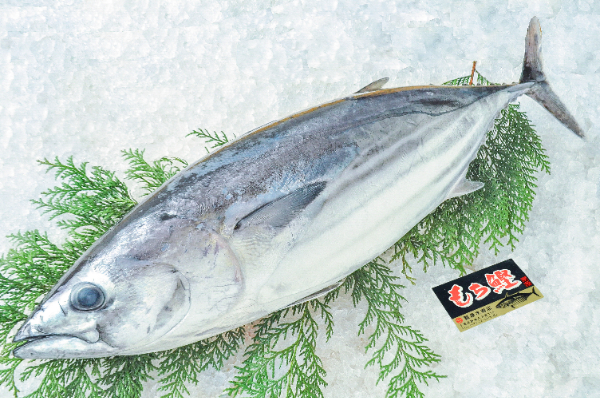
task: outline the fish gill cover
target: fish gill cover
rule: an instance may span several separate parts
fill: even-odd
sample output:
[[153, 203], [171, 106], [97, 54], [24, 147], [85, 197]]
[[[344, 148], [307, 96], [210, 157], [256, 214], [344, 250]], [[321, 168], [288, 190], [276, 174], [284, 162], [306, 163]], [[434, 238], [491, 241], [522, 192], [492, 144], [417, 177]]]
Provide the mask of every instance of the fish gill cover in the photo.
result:
[[[23, 397], [17, 383], [34, 377], [40, 382], [28, 398], [95, 397], [99, 398], [140, 397], [146, 381], [157, 379], [159, 396], [171, 398], [190, 396], [188, 387], [198, 383], [198, 375], [209, 368], [221, 369], [227, 360], [244, 349], [244, 361], [237, 366], [237, 374], [225, 392], [231, 397], [322, 397], [326, 384], [326, 370], [316, 352], [318, 335], [324, 334], [327, 341], [334, 336], [334, 321], [331, 310], [339, 296], [350, 295], [354, 306], [366, 302], [366, 312], [357, 329], [358, 334], [368, 334], [366, 350], [370, 357], [365, 365], [378, 367], [378, 382], [388, 382], [386, 397], [424, 397], [419, 384], [444, 378], [428, 368], [441, 358], [427, 347], [424, 335], [406, 324], [402, 309], [401, 281], [387, 264], [400, 259], [402, 275], [413, 284], [412, 269], [417, 264], [426, 270], [435, 263], [441, 263], [465, 274], [464, 264], [470, 264], [478, 255], [482, 244], [496, 253], [505, 245], [514, 248], [532, 207], [537, 171], [549, 172], [549, 163], [533, 126], [517, 104], [510, 104], [501, 114], [469, 168], [467, 179], [484, 182], [484, 187], [474, 193], [445, 201], [386, 252], [346, 278], [341, 286], [323, 297], [278, 311], [254, 323], [190, 345], [167, 351], [127, 357], [28, 361], [13, 357], [10, 352], [20, 344], [11, 342], [17, 325], [24, 321], [41, 299], [90, 245], [123, 217], [138, 202], [131, 196], [128, 186], [110, 171], [98, 166], [88, 167], [86, 162], [76, 164], [72, 158], [39, 161], [62, 183], [42, 193], [43, 198], [32, 201], [68, 232], [68, 239], [61, 245], [56, 244], [44, 233], [35, 230], [9, 235], [15, 247], [0, 258], [0, 383], [10, 389], [16, 397]], [[125, 177], [137, 184], [148, 194], [187, 165], [185, 160], [175, 157], [164, 157], [148, 163], [143, 150], [129, 149], [121, 153], [130, 165]], [[229, 141], [228, 135], [198, 130], [188, 134], [202, 138], [213, 150]], [[456, 85], [466, 84], [473, 76], [467, 76], [445, 83]], [[473, 68], [478, 84], [491, 84]]]

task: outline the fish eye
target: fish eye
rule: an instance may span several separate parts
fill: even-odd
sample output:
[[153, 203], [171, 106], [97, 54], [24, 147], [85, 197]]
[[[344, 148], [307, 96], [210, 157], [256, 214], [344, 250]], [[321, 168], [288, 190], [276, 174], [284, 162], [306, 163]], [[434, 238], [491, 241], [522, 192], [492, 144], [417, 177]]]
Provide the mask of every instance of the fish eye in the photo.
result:
[[89, 311], [96, 310], [103, 306], [105, 302], [105, 293], [98, 285], [86, 282], [75, 285], [71, 292], [70, 298], [71, 304], [75, 309], [83, 311]]

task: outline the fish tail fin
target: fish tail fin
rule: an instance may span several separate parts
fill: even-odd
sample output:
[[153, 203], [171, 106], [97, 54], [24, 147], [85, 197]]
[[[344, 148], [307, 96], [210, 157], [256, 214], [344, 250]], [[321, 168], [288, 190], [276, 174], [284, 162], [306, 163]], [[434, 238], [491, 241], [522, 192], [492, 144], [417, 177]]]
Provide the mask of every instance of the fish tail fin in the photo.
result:
[[536, 293], [535, 288], [534, 286], [532, 289], [532, 293], [539, 297], [542, 297], [540, 295]]
[[550, 86], [543, 71], [541, 53], [541, 27], [537, 18], [533, 17], [529, 24], [525, 41], [526, 42], [523, 66], [520, 83], [526, 83], [531, 82], [535, 83], [526, 94], [546, 109], [564, 125], [580, 137], [585, 138], [584, 133], [574, 118], [569, 112], [566, 107], [553, 91]]

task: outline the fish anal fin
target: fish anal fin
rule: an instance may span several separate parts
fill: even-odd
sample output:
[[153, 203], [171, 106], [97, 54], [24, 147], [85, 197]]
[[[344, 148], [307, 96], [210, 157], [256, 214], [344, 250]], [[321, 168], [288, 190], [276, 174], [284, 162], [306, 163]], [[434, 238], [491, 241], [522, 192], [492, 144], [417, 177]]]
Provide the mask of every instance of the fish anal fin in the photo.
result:
[[236, 223], [234, 227], [234, 232], [252, 226], [265, 226], [275, 228], [281, 228], [286, 226], [304, 210], [322, 192], [326, 185], [326, 182], [316, 182], [297, 189], [284, 196], [262, 205], [245, 216]]
[[336, 282], [336, 283], [307, 296], [290, 304], [283, 308], [288, 308], [293, 306], [298, 305], [317, 298], [327, 294], [328, 293], [336, 289], [343, 284], [343, 280]]
[[356, 94], [370, 92], [380, 90], [389, 80], [388, 76], [383, 78], [379, 79], [371, 83], [357, 91]]
[[448, 199], [464, 195], [471, 193], [480, 189], [484, 186], [484, 183], [477, 181], [471, 181], [465, 178], [464, 178], [455, 185], [446, 198]]

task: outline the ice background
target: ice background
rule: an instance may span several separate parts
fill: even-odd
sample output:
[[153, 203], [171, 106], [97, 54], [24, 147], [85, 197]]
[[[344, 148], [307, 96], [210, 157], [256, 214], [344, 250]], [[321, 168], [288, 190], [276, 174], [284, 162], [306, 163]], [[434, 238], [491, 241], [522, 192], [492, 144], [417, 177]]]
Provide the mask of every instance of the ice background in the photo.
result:
[[[336, 1], [215, 0], [195, 1], [86, 1], [0, 0], [0, 254], [9, 250], [6, 234], [38, 228], [59, 239], [63, 234], [28, 202], [55, 183], [52, 175], [36, 164], [36, 159], [74, 156], [76, 162], [86, 161], [118, 171], [122, 178], [126, 164], [118, 153], [123, 148], [145, 148], [148, 160], [169, 154], [193, 161], [206, 153], [200, 140], [184, 136], [197, 127], [239, 135], [253, 128], [292, 113], [352, 93], [376, 79], [389, 75], [388, 87], [438, 83], [469, 74], [472, 61], [477, 60], [478, 70], [493, 82], [515, 82], [520, 76], [527, 22], [534, 15], [541, 19], [545, 71], [552, 86], [588, 134], [587, 142], [578, 139], [529, 98], [519, 100], [540, 133], [552, 164], [552, 175], [540, 174], [539, 188], [531, 218], [515, 252], [506, 249], [497, 257], [485, 251], [473, 266], [479, 269], [512, 256], [545, 295], [544, 299], [460, 334], [430, 289], [457, 276], [455, 271], [438, 266], [426, 274], [416, 271], [417, 285], [405, 289], [407, 322], [427, 335], [430, 347], [443, 358], [434, 370], [449, 377], [424, 388], [427, 397], [600, 397], [600, 290], [595, 289], [600, 283], [600, 155], [597, 123], [599, 116], [600, 1], [455, 1], [441, 0], [382, 2], [358, 0]], [[384, 397], [387, 383], [376, 384], [377, 368], [363, 368], [370, 356], [363, 353], [367, 337], [355, 335], [365, 307], [354, 309], [348, 296], [334, 304], [335, 334], [329, 344], [319, 339], [318, 350], [327, 371], [326, 397]], [[195, 397], [219, 397], [242, 359], [239, 355], [220, 371], [206, 371], [192, 390]], [[144, 397], [159, 396], [154, 382], [148, 382]], [[30, 391], [33, 380], [22, 384], [23, 392]], [[0, 397], [13, 396], [2, 389]]]

